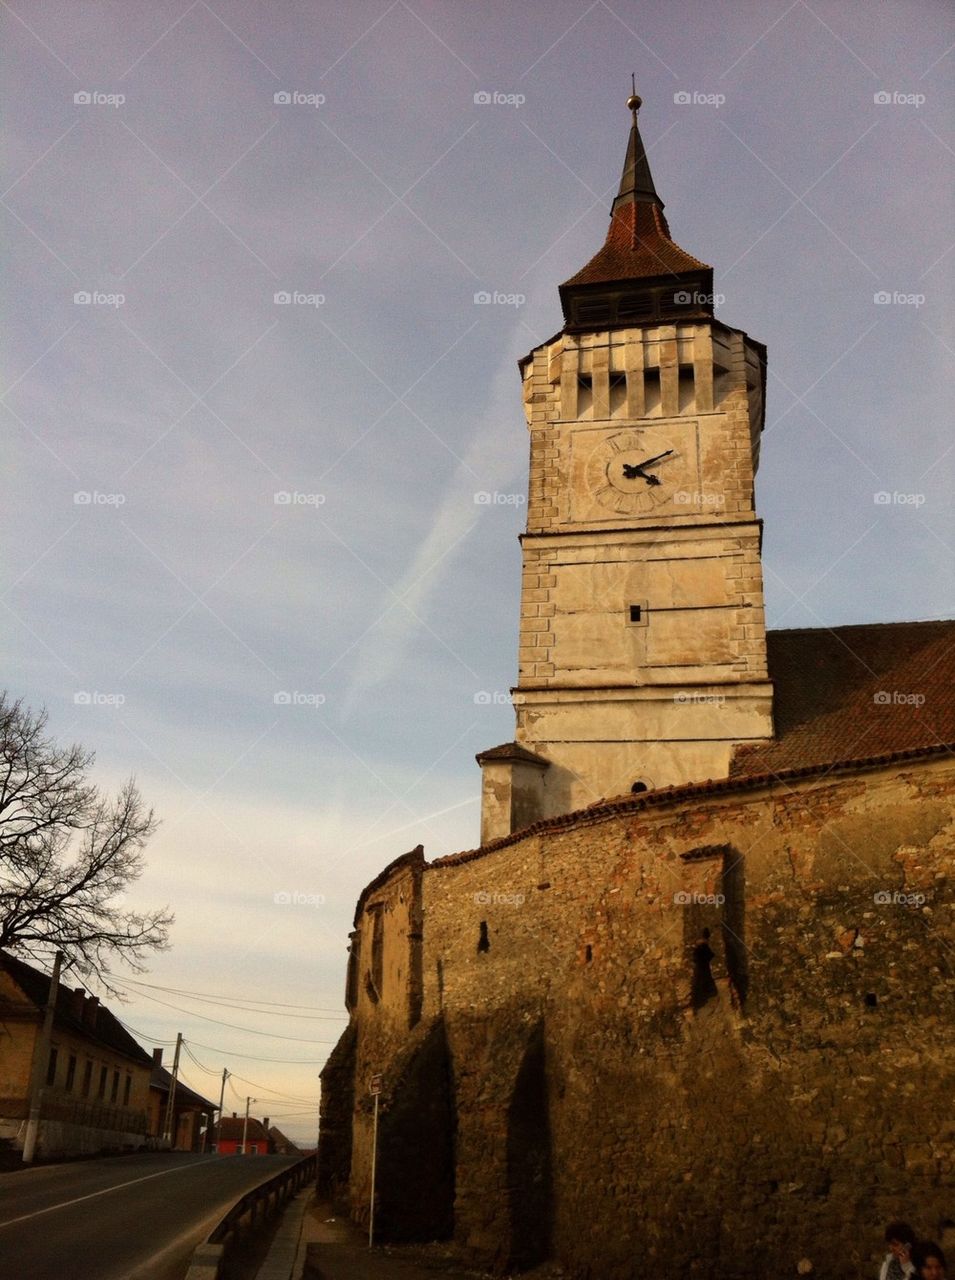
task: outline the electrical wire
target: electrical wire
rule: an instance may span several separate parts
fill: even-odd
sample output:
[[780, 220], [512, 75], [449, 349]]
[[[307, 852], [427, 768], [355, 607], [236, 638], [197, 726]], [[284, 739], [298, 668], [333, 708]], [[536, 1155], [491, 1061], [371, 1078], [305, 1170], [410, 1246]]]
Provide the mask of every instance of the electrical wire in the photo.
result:
[[347, 1019], [347, 1012], [316, 1006], [307, 1006], [247, 999], [240, 997], [218, 995], [211, 993], [197, 993], [182, 989], [170, 988], [155, 984], [147, 983], [126, 976], [123, 981], [139, 986], [180, 996], [187, 996], [200, 1000], [247, 1005], [269, 1005], [269, 1010], [259, 1010], [265, 1012], [275, 1009], [303, 1009]]
[[296, 1060], [268, 1058], [238, 1053], [231, 1050], [225, 1050], [219, 1047], [211, 1046], [192, 1041], [195, 1046], [223, 1056], [225, 1058], [239, 1058], [262, 1062], [277, 1063], [288, 1065], [309, 1066], [324, 1066], [325, 1059], [306, 1060], [294, 1059]]
[[134, 992], [133, 994], [180, 1013], [221, 1026], [248, 1034], [280, 1039], [284, 1041], [309, 1044], [333, 1045], [337, 1042], [333, 1040], [303, 1038], [286, 1036], [279, 1033], [270, 1033], [225, 1022], [191, 1010], [185, 1009], [142, 992]]

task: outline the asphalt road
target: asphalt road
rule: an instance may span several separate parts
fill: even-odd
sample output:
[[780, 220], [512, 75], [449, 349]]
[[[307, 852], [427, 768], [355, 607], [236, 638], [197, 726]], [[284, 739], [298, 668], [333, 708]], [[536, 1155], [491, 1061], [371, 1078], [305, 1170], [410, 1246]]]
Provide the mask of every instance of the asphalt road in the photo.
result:
[[295, 1161], [279, 1156], [242, 1157], [157, 1153], [46, 1166], [0, 1175], [0, 1277], [4, 1280], [170, 1280], [184, 1275], [190, 1254], [241, 1195]]

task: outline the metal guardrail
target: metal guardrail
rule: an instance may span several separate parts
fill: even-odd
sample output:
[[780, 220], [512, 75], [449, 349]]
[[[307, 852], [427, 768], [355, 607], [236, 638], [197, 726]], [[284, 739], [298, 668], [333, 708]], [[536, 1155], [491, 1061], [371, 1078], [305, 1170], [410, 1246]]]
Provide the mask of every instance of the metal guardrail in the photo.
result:
[[229, 1274], [229, 1259], [242, 1239], [253, 1232], [268, 1218], [274, 1214], [307, 1183], [314, 1181], [317, 1175], [317, 1154], [312, 1154], [288, 1167], [243, 1195], [233, 1206], [210, 1234], [205, 1242], [196, 1249], [185, 1280], [224, 1280]]

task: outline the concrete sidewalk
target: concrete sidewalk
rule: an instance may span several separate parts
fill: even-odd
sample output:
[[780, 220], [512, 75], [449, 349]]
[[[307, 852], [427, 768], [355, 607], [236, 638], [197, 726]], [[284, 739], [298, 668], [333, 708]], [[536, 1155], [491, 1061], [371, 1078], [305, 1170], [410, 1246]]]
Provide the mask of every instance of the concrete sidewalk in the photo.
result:
[[329, 1205], [316, 1200], [312, 1191], [303, 1191], [288, 1207], [265, 1262], [258, 1272], [257, 1280], [433, 1280], [440, 1275], [482, 1280], [486, 1273], [467, 1269], [454, 1262], [450, 1248], [429, 1245], [426, 1250], [408, 1250], [417, 1255], [427, 1252], [428, 1256], [402, 1256], [406, 1251], [399, 1248], [369, 1250], [366, 1236], [347, 1218], [338, 1217]]

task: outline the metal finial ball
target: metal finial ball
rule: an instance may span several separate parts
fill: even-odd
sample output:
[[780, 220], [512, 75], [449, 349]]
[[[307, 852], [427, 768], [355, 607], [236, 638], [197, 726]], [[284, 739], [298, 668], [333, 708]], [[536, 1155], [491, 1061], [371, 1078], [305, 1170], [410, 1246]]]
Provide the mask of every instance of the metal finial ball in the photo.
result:
[[638, 110], [642, 105], [642, 99], [638, 94], [634, 94], [627, 99], [627, 107], [632, 111]]

